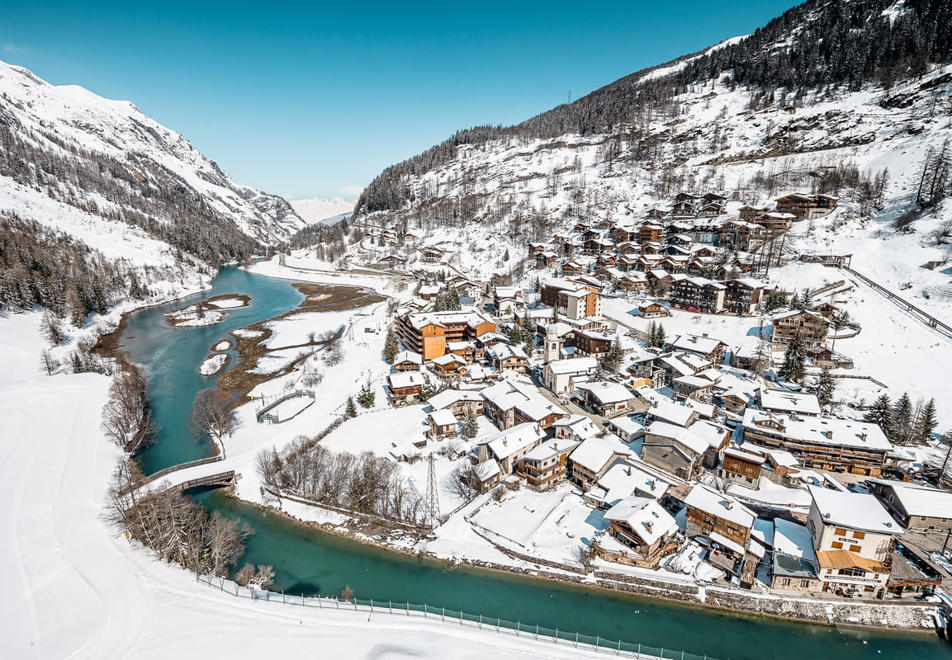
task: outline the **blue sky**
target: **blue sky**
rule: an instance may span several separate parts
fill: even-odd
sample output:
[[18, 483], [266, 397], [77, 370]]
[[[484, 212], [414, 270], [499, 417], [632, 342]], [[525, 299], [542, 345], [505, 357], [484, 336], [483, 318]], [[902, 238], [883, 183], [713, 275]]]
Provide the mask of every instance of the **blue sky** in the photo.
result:
[[34, 2], [23, 0], [0, 5], [0, 59], [27, 67], [53, 84], [77, 83], [103, 96], [131, 100], [144, 112], [182, 134], [241, 183], [291, 197], [350, 195], [385, 167], [441, 141], [457, 129], [476, 124], [513, 124], [635, 71], [755, 29], [797, 3], [773, 0], [593, 3], [552, 1], [534, 4], [490, 1], [467, 3], [314, 3], [297, 7], [273, 3]]

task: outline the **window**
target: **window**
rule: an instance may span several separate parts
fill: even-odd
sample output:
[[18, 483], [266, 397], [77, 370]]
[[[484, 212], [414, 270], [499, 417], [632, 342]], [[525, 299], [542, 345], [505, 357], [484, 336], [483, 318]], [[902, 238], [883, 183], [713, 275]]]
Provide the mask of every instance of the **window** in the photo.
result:
[[850, 545], [850, 551], [858, 553], [861, 552], [861, 546], [857, 545]]
[[843, 548], [843, 544], [839, 541], [835, 541], [831, 543], [832, 548], [837, 549], [841, 549]]
[[810, 581], [808, 580], [801, 580], [800, 583], [800, 587], [802, 588], [806, 588], [810, 586]]
[[865, 532], [855, 531], [853, 533], [853, 537], [856, 539], [860, 539], [860, 540], [865, 538]]
[[835, 530], [835, 534], [839, 536], [843, 536], [846, 535], [846, 530], [841, 528], [836, 528]]

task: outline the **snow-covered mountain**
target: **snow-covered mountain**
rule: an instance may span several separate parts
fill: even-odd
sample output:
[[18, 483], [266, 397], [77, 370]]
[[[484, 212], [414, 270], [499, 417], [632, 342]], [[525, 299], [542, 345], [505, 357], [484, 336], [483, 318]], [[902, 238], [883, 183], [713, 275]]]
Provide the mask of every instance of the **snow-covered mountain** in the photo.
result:
[[[669, 208], [677, 191], [721, 192], [746, 203], [766, 204], [787, 191], [827, 192], [841, 197], [841, 210], [824, 221], [799, 228], [787, 247], [794, 251], [846, 251], [861, 254], [858, 265], [895, 270], [886, 280], [898, 286], [923, 262], [942, 258], [952, 233], [952, 205], [947, 202], [919, 210], [915, 193], [927, 152], [939, 150], [952, 131], [952, 3], [927, 0], [810, 0], [748, 35], [620, 79], [571, 104], [560, 106], [515, 126], [468, 128], [416, 157], [388, 168], [369, 185], [356, 206], [357, 222], [370, 229], [384, 225], [451, 249], [447, 264], [478, 276], [521, 269], [517, 259], [506, 259], [505, 245], [518, 257], [524, 256], [526, 240], [545, 240], [582, 218], [637, 223], [651, 207]], [[415, 265], [413, 244], [395, 248], [363, 241], [358, 257], [369, 262], [395, 250]], [[895, 229], [894, 219], [913, 208], [921, 211], [918, 221], [901, 233]], [[887, 236], [903, 248], [881, 245]], [[878, 195], [876, 177], [886, 182]]]
[[290, 205], [299, 216], [309, 223], [316, 223], [333, 219], [335, 220], [353, 211], [356, 202], [347, 200], [339, 196], [328, 199], [318, 197], [303, 199], [289, 200]]
[[[139, 224], [181, 222], [183, 213], [191, 218], [199, 232], [233, 227], [263, 246], [285, 241], [306, 224], [283, 198], [236, 184], [218, 165], [198, 152], [184, 137], [146, 116], [130, 102], [106, 99], [76, 85], [53, 86], [26, 69], [0, 62], [0, 210], [17, 210], [8, 191], [16, 184], [33, 188], [53, 198], [91, 212], [111, 211]], [[193, 252], [206, 259], [215, 257], [199, 248]], [[189, 252], [189, 240], [182, 238], [180, 247]]]

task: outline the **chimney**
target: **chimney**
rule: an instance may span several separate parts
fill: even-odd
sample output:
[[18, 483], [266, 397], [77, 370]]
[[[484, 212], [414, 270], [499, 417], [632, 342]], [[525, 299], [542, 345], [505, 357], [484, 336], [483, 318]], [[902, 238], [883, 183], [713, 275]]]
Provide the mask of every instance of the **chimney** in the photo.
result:
[[733, 501], [729, 500], [726, 500], [724, 504], [724, 505], [726, 509], [731, 510], [733, 505]]

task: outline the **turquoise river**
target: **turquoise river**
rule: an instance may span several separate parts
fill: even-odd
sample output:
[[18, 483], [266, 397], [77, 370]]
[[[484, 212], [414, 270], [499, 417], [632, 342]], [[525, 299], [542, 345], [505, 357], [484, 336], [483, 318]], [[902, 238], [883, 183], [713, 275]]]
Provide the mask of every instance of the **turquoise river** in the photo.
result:
[[[932, 634], [912, 635], [873, 630], [843, 629], [740, 615], [468, 567], [445, 572], [442, 563], [398, 554], [338, 537], [261, 510], [214, 490], [193, 495], [207, 509], [248, 523], [253, 529], [243, 561], [274, 565], [276, 572], [275, 590], [296, 594], [335, 594], [349, 584], [359, 598], [419, 603], [593, 635], [725, 659], [760, 658], [803, 660], [861, 658], [904, 659], [952, 658], [952, 647]], [[141, 310], [130, 315], [121, 342], [131, 359], [145, 367], [150, 377], [150, 396], [159, 429], [159, 441], [140, 456], [146, 472], [209, 455], [211, 447], [194, 439], [184, 423], [196, 393], [217, 380], [198, 375], [197, 366], [213, 346], [231, 330], [281, 314], [297, 305], [303, 297], [287, 282], [226, 267], [214, 281], [212, 290], [169, 305]], [[202, 328], [173, 328], [162, 318], [166, 312], [206, 297], [232, 293], [251, 296], [250, 306], [229, 310], [224, 323]]]

